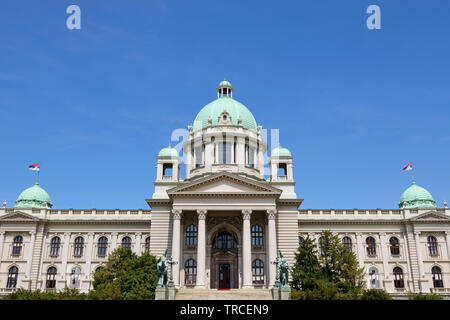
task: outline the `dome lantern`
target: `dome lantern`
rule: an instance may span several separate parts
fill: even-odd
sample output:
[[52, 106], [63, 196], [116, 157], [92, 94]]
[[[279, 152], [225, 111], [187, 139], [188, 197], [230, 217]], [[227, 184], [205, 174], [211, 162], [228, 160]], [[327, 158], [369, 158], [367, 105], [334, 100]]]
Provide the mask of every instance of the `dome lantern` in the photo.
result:
[[233, 88], [230, 82], [229, 82], [225, 79], [218, 85], [217, 90], [218, 94], [218, 98], [223, 97], [232, 97], [232, 94]]

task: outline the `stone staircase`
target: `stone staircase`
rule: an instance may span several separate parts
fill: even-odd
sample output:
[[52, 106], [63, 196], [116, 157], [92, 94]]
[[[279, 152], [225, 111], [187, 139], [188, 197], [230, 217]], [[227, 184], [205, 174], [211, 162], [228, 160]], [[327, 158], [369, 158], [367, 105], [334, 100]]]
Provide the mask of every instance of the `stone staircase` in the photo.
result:
[[272, 295], [270, 289], [232, 289], [228, 290], [206, 289], [196, 289], [182, 288], [177, 291], [175, 298], [175, 300], [272, 300]]

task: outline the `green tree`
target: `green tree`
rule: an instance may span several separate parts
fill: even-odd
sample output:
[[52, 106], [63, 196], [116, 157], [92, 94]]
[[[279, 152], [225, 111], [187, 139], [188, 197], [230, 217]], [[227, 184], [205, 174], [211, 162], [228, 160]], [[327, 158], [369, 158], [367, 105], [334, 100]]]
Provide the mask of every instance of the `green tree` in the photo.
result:
[[379, 289], [368, 289], [370, 290], [365, 290], [360, 299], [363, 300], [392, 300], [392, 298], [386, 291]]
[[139, 300], [154, 299], [155, 290], [157, 283], [157, 270], [156, 272], [157, 259], [148, 253], [138, 256], [129, 249], [119, 248], [111, 253], [105, 267], [95, 273], [94, 276], [93, 290], [89, 294], [89, 299], [104, 300], [116, 300], [120, 299], [133, 300]]
[[330, 231], [326, 230], [321, 233], [320, 253], [317, 252], [315, 242], [308, 237], [302, 242], [296, 255], [296, 262], [293, 268], [291, 285], [293, 289], [292, 298], [297, 299], [358, 299], [364, 289], [365, 285], [363, 273], [363, 269], [358, 267], [358, 262], [354, 253], [342, 244], [338, 236], [332, 234]]

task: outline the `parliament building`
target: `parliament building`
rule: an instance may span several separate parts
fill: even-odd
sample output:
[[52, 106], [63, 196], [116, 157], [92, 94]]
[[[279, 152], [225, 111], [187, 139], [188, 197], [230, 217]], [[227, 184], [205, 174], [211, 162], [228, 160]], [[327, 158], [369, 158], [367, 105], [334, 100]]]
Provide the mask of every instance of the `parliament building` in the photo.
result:
[[[280, 249], [290, 265], [294, 265], [295, 254], [301, 241], [308, 236], [318, 241], [322, 230], [330, 230], [341, 238], [344, 245], [354, 252], [364, 270], [368, 288], [382, 288], [395, 297], [406, 297], [408, 292], [437, 293], [450, 296], [450, 211], [446, 203], [440, 208], [427, 190], [413, 182], [403, 193], [399, 192], [399, 202], [390, 209], [301, 209], [302, 198], [296, 194], [293, 176], [293, 164], [295, 152], [280, 146], [270, 150], [262, 137], [262, 129], [248, 108], [233, 98], [233, 87], [227, 80], [217, 86], [217, 98], [202, 108], [188, 129], [189, 135], [182, 148], [186, 159], [184, 164], [177, 150], [169, 146], [161, 150], [157, 156], [157, 171], [153, 194], [146, 199], [149, 209], [71, 209], [55, 208], [49, 195], [38, 183], [22, 192], [10, 208], [5, 201], [0, 209], [0, 296], [19, 288], [47, 290], [62, 289], [67, 286], [86, 292], [92, 289], [94, 273], [106, 263], [109, 253], [121, 246], [140, 254], [148, 251], [159, 258], [168, 247], [168, 255], [173, 259], [173, 280], [179, 294], [195, 299], [195, 293], [212, 291], [218, 289], [233, 289], [255, 292], [265, 292], [272, 288], [276, 279], [275, 260]], [[269, 176], [264, 174], [264, 154], [269, 157]], [[185, 177], [180, 176], [181, 165], [185, 166]]]

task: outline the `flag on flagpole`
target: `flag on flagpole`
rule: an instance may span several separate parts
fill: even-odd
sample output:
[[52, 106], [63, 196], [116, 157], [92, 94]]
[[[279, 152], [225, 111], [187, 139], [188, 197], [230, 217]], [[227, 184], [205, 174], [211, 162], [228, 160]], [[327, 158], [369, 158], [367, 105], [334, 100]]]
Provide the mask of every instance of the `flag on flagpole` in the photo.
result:
[[29, 166], [29, 170], [36, 171], [40, 171], [40, 164], [30, 164]]
[[404, 166], [403, 167], [402, 169], [405, 171], [413, 170], [412, 165], [412, 163], [410, 163]]

